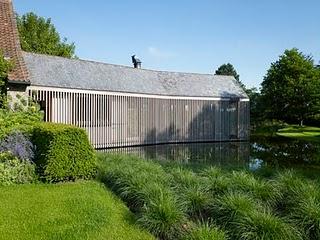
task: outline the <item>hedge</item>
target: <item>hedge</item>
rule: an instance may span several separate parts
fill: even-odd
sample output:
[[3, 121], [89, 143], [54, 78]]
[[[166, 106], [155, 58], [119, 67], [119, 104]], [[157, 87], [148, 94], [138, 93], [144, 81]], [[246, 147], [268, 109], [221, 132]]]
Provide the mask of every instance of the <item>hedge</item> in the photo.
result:
[[66, 181], [80, 179], [88, 179], [95, 175], [96, 169], [96, 158], [93, 147], [90, 144], [85, 130], [72, 126], [68, 125], [48, 123], [42, 123], [37, 125], [33, 128], [32, 141], [36, 148], [35, 153], [35, 162], [37, 166], [38, 173], [47, 181], [52, 182]]

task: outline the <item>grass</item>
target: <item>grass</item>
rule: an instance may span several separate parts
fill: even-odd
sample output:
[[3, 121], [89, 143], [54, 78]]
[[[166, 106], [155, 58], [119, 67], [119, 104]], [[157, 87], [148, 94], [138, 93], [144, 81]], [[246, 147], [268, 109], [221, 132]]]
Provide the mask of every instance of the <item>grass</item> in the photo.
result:
[[320, 190], [316, 181], [302, 178], [295, 171], [281, 172], [267, 178], [247, 173], [243, 170], [233, 171], [225, 171], [215, 167], [194, 171], [180, 167], [174, 167], [162, 166], [158, 163], [141, 159], [135, 156], [106, 154], [99, 157], [100, 163], [99, 171], [100, 179], [125, 201], [134, 213], [140, 226], [152, 233], [160, 239], [210, 239], [210, 236], [217, 236], [216, 239], [241, 239], [245, 240], [262, 239], [268, 240], [301, 239], [320, 240]]
[[39, 184], [7, 186], [0, 188], [0, 239], [13, 240], [26, 239], [30, 239], [34, 240], [39, 239], [59, 239], [67, 240], [76, 239], [76, 240], [85, 239], [154, 239], [149, 233], [137, 227], [133, 215], [123, 203], [100, 183], [93, 181], [58, 184]]
[[277, 131], [277, 136], [285, 137], [290, 138], [302, 140], [311, 141], [320, 142], [320, 128], [316, 127], [312, 127], [304, 126], [303, 127], [295, 125], [290, 125], [290, 126], [283, 128]]

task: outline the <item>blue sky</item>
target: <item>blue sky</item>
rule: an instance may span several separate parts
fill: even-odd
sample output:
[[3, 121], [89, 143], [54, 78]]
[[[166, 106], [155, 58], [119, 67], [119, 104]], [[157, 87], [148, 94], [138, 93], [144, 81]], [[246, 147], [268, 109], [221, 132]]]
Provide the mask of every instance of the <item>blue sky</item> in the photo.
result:
[[114, 0], [14, 0], [15, 10], [20, 14], [32, 11], [41, 16], [50, 17], [60, 33], [76, 44], [76, 54], [81, 58], [131, 66], [131, 55], [136, 54], [143, 62], [143, 68], [162, 70], [208, 73], [213, 73], [221, 64], [229, 62], [233, 64], [240, 75], [241, 80], [248, 86], [254, 86], [258, 87], [271, 63], [286, 49], [296, 47], [305, 53], [313, 56], [317, 63], [320, 59], [320, 0], [259, 0], [231, 0], [227, 1], [201, 0]]

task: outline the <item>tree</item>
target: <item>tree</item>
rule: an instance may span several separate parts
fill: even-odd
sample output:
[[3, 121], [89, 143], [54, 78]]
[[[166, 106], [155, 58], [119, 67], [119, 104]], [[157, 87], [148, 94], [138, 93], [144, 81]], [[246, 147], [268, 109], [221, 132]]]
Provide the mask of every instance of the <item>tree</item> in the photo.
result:
[[229, 63], [221, 65], [216, 71], [215, 74], [218, 75], [234, 76], [235, 78], [241, 86], [241, 87], [245, 89], [245, 88], [244, 84], [240, 81], [240, 77], [239, 75], [232, 64]]
[[294, 48], [295, 49], [287, 50], [280, 56], [279, 60], [271, 64], [271, 66], [263, 80], [261, 92], [263, 100], [263, 104], [268, 118], [292, 122], [298, 121], [302, 125], [304, 120], [313, 116], [319, 112], [320, 108], [320, 72], [314, 65], [312, 57], [305, 55]]
[[11, 62], [6, 60], [3, 55], [1, 49], [0, 50], [0, 109], [5, 107], [6, 105], [6, 99], [7, 83], [7, 79], [9, 71], [12, 69], [12, 64]]
[[56, 30], [55, 26], [51, 22], [51, 18], [47, 19], [40, 17], [33, 13], [28, 13], [22, 16], [17, 16], [17, 21], [18, 29], [20, 37], [21, 46], [24, 51], [45, 54], [65, 57], [70, 58], [75, 57], [75, 47], [74, 43], [68, 44], [66, 38], [61, 40], [59, 33]]
[[257, 88], [253, 87], [254, 88], [250, 88], [246, 89], [246, 93], [248, 96], [250, 100], [250, 122], [254, 124], [258, 123], [262, 118], [263, 116], [263, 112], [261, 108], [261, 94], [259, 93]]

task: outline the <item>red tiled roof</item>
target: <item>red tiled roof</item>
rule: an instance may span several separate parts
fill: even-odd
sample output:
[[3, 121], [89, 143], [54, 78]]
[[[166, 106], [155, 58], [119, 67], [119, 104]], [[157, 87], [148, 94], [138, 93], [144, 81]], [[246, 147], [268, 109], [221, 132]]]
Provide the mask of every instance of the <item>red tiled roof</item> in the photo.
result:
[[16, 82], [22, 82], [29, 83], [28, 76], [28, 71], [23, 58], [19, 38], [16, 22], [14, 11], [13, 12], [12, 0], [0, 0], [0, 50], [3, 52], [4, 56], [9, 58], [13, 61], [14, 65], [14, 69], [10, 72], [8, 77], [9, 81]]

